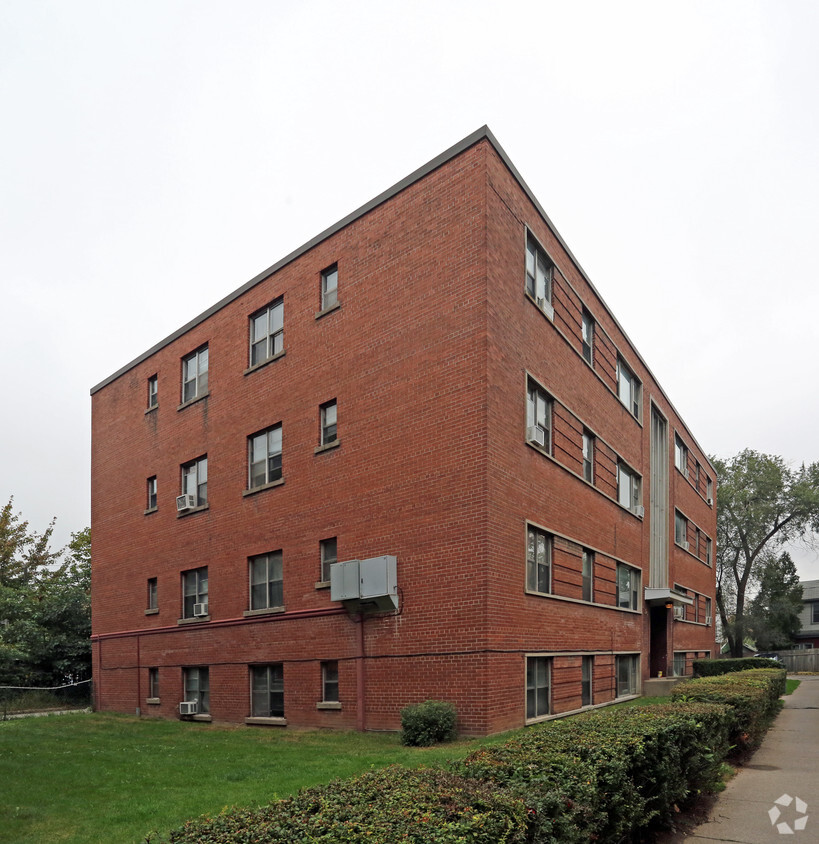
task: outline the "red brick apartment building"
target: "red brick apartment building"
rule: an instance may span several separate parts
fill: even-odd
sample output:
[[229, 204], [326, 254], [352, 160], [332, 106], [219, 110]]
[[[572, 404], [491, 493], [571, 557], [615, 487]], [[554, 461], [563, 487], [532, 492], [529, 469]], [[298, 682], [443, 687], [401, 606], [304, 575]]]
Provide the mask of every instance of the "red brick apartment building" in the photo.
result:
[[[484, 735], [639, 694], [648, 678], [689, 673], [691, 660], [714, 652], [715, 473], [708, 459], [490, 131], [484, 127], [262, 273], [92, 389], [93, 658], [97, 709], [254, 724], [371, 729], [397, 729], [401, 707], [430, 697], [454, 702], [463, 732]], [[333, 563], [364, 561], [358, 570]]]

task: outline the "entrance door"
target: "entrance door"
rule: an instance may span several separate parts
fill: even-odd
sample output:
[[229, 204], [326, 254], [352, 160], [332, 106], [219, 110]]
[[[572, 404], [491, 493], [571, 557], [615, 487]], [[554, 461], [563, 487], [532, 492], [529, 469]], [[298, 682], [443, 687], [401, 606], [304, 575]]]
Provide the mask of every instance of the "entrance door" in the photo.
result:
[[650, 607], [650, 677], [658, 677], [662, 671], [662, 676], [668, 676], [668, 618], [670, 611], [663, 605]]

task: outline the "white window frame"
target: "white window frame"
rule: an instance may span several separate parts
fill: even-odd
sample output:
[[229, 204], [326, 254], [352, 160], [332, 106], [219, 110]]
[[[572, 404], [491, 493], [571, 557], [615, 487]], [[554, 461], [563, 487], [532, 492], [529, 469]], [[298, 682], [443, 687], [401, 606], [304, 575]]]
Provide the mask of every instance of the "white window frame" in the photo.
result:
[[539, 308], [553, 319], [554, 312], [552, 302], [552, 297], [554, 270], [554, 263], [549, 257], [546, 251], [531, 232], [527, 230], [525, 269], [525, 288], [530, 297], [535, 301]]
[[[553, 399], [535, 380], [530, 378], [527, 387], [527, 440], [548, 454], [552, 455], [553, 429]], [[544, 444], [541, 446], [529, 435], [534, 427], [543, 432]]]
[[688, 449], [682, 440], [679, 435], [675, 434], [675, 466], [687, 479], [689, 474], [688, 469]]
[[152, 409], [158, 406], [158, 374], [155, 374], [148, 378], [148, 409]]
[[208, 479], [207, 454], [181, 465], [181, 494], [195, 496], [197, 507], [207, 505], [207, 483]]
[[152, 510], [157, 509], [158, 503], [158, 487], [157, 476], [155, 475], [148, 478], [146, 483], [147, 487], [147, 510]]
[[641, 383], [632, 370], [621, 357], [618, 357], [617, 366], [617, 395], [621, 402], [637, 420], [641, 419], [641, 408], [642, 396]]
[[209, 350], [206, 344], [182, 359], [182, 382], [181, 403], [186, 404], [204, 396], [208, 391]]
[[546, 717], [551, 714], [551, 685], [552, 661], [550, 657], [538, 656], [526, 656], [526, 722]]
[[283, 663], [270, 663], [272, 664], [250, 666], [250, 691], [251, 717], [272, 718], [285, 718], [284, 681]]
[[209, 604], [208, 591], [208, 566], [203, 566], [181, 572], [182, 588], [182, 619], [196, 618], [193, 607], [197, 604]]
[[338, 304], [338, 264], [337, 263], [328, 267], [321, 272], [321, 312], [330, 309]]
[[527, 528], [526, 591], [547, 595], [552, 594], [552, 572], [553, 536], [547, 532], [530, 524]]
[[281, 480], [283, 476], [283, 431], [282, 422], [248, 436], [248, 490], [257, 489]]
[[617, 483], [618, 503], [632, 512], [636, 512], [641, 503], [641, 477], [622, 461], [618, 461], [617, 468]]
[[251, 611], [279, 608], [284, 607], [283, 572], [283, 557], [282, 550], [248, 557], [249, 605]]
[[595, 552], [587, 548], [583, 548], [582, 553], [582, 567], [581, 571], [582, 577], [582, 600], [589, 602], [594, 602], [594, 582]]
[[589, 483], [594, 484], [594, 468], [595, 446], [595, 438], [593, 434], [585, 429], [582, 434], [583, 477]]
[[639, 610], [639, 599], [641, 579], [641, 571], [634, 567], [624, 563], [617, 563], [616, 570], [617, 606], [622, 609]]
[[258, 366], [279, 354], [284, 350], [283, 343], [283, 327], [284, 307], [283, 298], [279, 298], [265, 307], [256, 312], [249, 317], [249, 363], [250, 367]]

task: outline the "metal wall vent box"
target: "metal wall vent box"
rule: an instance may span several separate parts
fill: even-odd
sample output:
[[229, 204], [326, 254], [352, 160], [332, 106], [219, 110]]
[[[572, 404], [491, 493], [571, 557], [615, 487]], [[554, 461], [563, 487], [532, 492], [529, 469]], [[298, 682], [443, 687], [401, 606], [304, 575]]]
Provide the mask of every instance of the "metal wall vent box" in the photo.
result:
[[336, 563], [331, 566], [331, 600], [344, 602], [350, 612], [365, 612], [370, 611], [381, 612], [395, 610], [398, 606], [397, 577], [396, 579], [397, 561], [394, 555], [384, 555], [363, 560], [354, 560]]

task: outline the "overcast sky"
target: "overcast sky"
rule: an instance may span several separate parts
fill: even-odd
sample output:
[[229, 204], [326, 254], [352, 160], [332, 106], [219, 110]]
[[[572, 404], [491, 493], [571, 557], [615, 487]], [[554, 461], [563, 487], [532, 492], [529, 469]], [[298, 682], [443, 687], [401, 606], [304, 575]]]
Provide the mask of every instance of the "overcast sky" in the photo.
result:
[[[57, 547], [90, 522], [90, 388], [252, 277], [482, 125], [488, 124], [706, 451], [726, 458], [747, 447], [782, 456], [794, 464], [819, 460], [815, 256], [819, 218], [819, 3], [792, 0], [665, 3], [439, 0], [435, 2], [226, 0], [112, 2], [108, 0], [3, 0], [0, 4], [0, 410], [0, 506], [13, 494], [16, 508], [40, 532], [55, 515]], [[801, 576], [819, 579], [819, 556], [808, 551], [800, 561]]]

